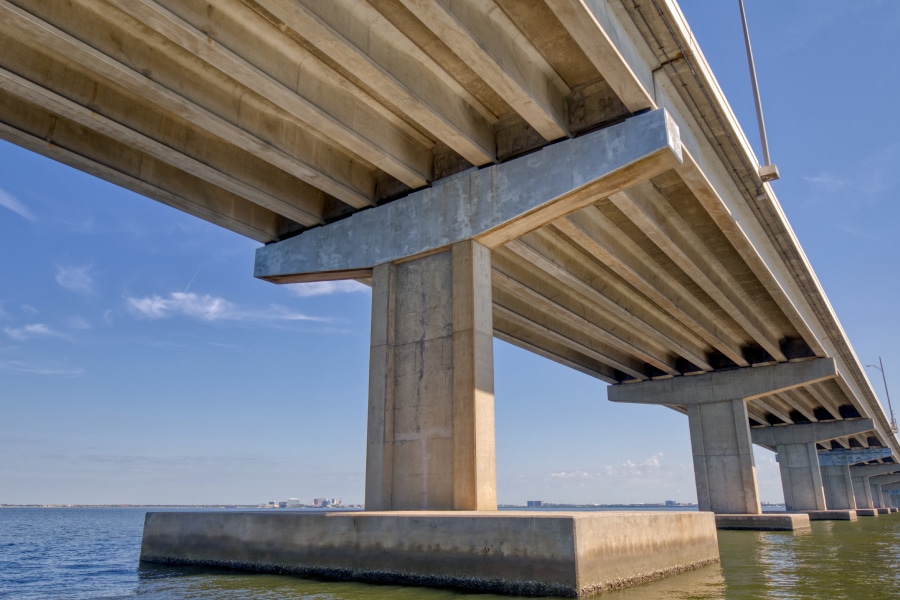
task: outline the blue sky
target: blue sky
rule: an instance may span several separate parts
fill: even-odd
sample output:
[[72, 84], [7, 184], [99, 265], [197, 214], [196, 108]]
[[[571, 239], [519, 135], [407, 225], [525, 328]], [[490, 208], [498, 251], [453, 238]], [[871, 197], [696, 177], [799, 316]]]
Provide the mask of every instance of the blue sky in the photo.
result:
[[[358, 283], [276, 286], [252, 278], [253, 251], [257, 243], [0, 141], [0, 503], [256, 503], [276, 499], [339, 496], [354, 503], [363, 501], [370, 292]], [[891, 58], [900, 20], [900, 3], [889, 0], [746, 0], [772, 155], [782, 174], [774, 189], [864, 365], [883, 357], [889, 383], [900, 380], [898, 296], [900, 122], [896, 115], [900, 75]], [[600, 382], [495, 340], [498, 495], [503, 504], [539, 498], [559, 502], [642, 502], [696, 499], [686, 418], [664, 408], [610, 404]], [[681, 6], [751, 142], [758, 142], [736, 1], [685, 0]], [[757, 461], [762, 499], [781, 501], [780, 481], [772, 453], [759, 451]], [[883, 396], [879, 372], [869, 369], [876, 391]]]

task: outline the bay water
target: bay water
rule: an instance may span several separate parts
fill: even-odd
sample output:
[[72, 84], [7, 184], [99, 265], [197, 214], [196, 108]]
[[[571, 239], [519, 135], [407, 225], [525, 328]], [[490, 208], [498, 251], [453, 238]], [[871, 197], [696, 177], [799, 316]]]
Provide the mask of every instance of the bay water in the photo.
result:
[[[236, 600], [240, 599], [281, 600], [438, 600], [461, 599], [500, 600], [500, 596], [467, 594], [446, 590], [315, 581], [296, 577], [144, 565], [138, 561], [145, 508], [5, 508], [0, 510], [0, 599], [51, 599]], [[857, 522], [816, 521], [810, 533], [719, 531], [721, 563], [626, 590], [603, 593], [598, 598], [608, 600], [692, 599], [705, 600], [770, 599], [843, 599], [900, 600], [900, 514], [860, 518]]]

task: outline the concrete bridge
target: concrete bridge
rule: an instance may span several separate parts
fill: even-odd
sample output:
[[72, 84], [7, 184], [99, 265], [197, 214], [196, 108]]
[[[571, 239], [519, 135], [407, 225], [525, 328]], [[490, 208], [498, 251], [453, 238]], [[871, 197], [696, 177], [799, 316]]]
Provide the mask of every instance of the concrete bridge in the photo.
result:
[[257, 251], [255, 276], [277, 283], [357, 278], [373, 286], [366, 500], [367, 510], [496, 510], [494, 443], [492, 337], [497, 337], [607, 382], [610, 400], [660, 404], [688, 415], [700, 508], [720, 514], [761, 515], [751, 443], [778, 451], [788, 509], [811, 511], [884, 507], [889, 499], [866, 480], [893, 471], [900, 445], [770, 186], [674, 1], [490, 0], [448, 1], [274, 0], [0, 0], [0, 137], [266, 244]]

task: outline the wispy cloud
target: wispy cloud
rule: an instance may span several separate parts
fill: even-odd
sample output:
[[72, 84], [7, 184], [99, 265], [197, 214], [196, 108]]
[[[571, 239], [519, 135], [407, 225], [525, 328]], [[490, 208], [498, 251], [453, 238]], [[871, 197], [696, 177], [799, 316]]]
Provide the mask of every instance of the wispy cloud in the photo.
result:
[[92, 324], [86, 319], [82, 317], [78, 316], [74, 316], [66, 319], [65, 323], [68, 327], [72, 329], [85, 331], [92, 329]]
[[814, 176], [807, 176], [803, 177], [804, 180], [810, 183], [821, 186], [834, 188], [835, 187], [842, 187], [847, 186], [850, 182], [845, 179], [840, 178], [833, 174], [826, 172], [821, 172]]
[[629, 459], [618, 465], [606, 466], [599, 470], [591, 472], [583, 470], [563, 471], [555, 472], [550, 474], [551, 479], [558, 481], [590, 481], [621, 482], [641, 478], [651, 477], [661, 473], [663, 453], [658, 453], [648, 458], [636, 462]]
[[13, 196], [0, 188], [0, 206], [4, 207], [30, 221], [34, 221], [37, 219], [34, 216], [23, 203]]
[[85, 375], [85, 369], [76, 367], [64, 367], [49, 365], [37, 365], [19, 361], [0, 361], [0, 370], [8, 370], [37, 375], [58, 376], [66, 376], [73, 377]]
[[287, 286], [290, 292], [299, 297], [310, 297], [328, 295], [343, 293], [354, 293], [365, 292], [371, 289], [367, 286], [354, 280], [343, 280], [337, 281], [314, 282], [293, 284]]
[[265, 309], [248, 309], [242, 308], [223, 298], [209, 295], [201, 295], [194, 293], [174, 292], [166, 296], [153, 295], [142, 297], [126, 297], [127, 306], [130, 312], [139, 317], [153, 320], [184, 316], [208, 322], [223, 321], [254, 321], [258, 322], [271, 321], [304, 321], [329, 322], [329, 319], [315, 317], [292, 311], [282, 306], [272, 305]]
[[56, 282], [63, 288], [78, 294], [87, 295], [94, 293], [95, 289], [95, 284], [94, 279], [91, 273], [92, 267], [89, 265], [81, 266], [57, 266]]
[[16, 328], [10, 327], [3, 328], [4, 333], [11, 338], [20, 341], [37, 337], [51, 337], [68, 338], [65, 334], [57, 331], [42, 323], [35, 323]]

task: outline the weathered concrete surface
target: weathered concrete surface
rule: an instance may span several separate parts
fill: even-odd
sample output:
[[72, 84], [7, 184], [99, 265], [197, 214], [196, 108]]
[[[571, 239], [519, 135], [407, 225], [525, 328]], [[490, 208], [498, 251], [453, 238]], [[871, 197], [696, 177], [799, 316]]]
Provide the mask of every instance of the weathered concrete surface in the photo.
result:
[[607, 390], [609, 401], [687, 406], [699, 509], [720, 514], [761, 514], [747, 408], [747, 400], [834, 378], [837, 373], [834, 359], [821, 358], [809, 361], [707, 373], [701, 375], [610, 386]]
[[856, 510], [856, 505], [855, 495], [853, 491], [852, 481], [848, 465], [821, 466], [823, 483], [826, 499], [826, 503], [829, 510]]
[[380, 265], [375, 271], [372, 307], [366, 489], [366, 507], [373, 510], [496, 510], [496, 474], [494, 441], [493, 352], [490, 251], [472, 241], [455, 244], [448, 250], [405, 263]]
[[841, 449], [818, 451], [820, 466], [852, 465], [872, 460], [891, 457], [893, 451], [889, 448], [865, 448], [861, 449]]
[[811, 521], [818, 520], [836, 520], [857, 521], [858, 510], [818, 510], [816, 511], [802, 511], [808, 515]]
[[894, 463], [885, 463], [881, 464], [851, 465], [850, 469], [853, 487], [857, 503], [857, 509], [866, 508], [870, 509], [882, 507], [883, 502], [876, 487], [879, 483], [873, 477], [895, 473], [900, 467]]
[[857, 515], [863, 517], [876, 517], [880, 514], [879, 509], [873, 508], [865, 508], [859, 509], [859, 507], [856, 511]]
[[529, 513], [525, 512], [366, 512], [352, 513], [285, 513], [259, 512], [147, 513], [140, 560], [168, 564], [188, 564], [315, 576], [333, 579], [441, 587], [521, 595], [584, 596], [604, 590], [625, 587], [719, 561], [714, 515], [696, 512]]
[[492, 167], [466, 171], [406, 197], [257, 250], [254, 272], [255, 277], [281, 282], [335, 278], [337, 273], [349, 273], [345, 277], [357, 277], [359, 272], [380, 264], [425, 254], [464, 240], [475, 239], [490, 247], [504, 243], [594, 202], [599, 199], [679, 164], [681, 159], [678, 129], [664, 110], [656, 110], [584, 136], [549, 146], [538, 152]]
[[890, 514], [891, 510], [888, 508], [884, 507], [880, 507], [875, 509], [878, 513], [880, 515], [886, 514]]
[[715, 514], [717, 529], [734, 530], [790, 531], [805, 531], [810, 529], [809, 516], [805, 514], [793, 513], [768, 513], [751, 515], [745, 514]]

